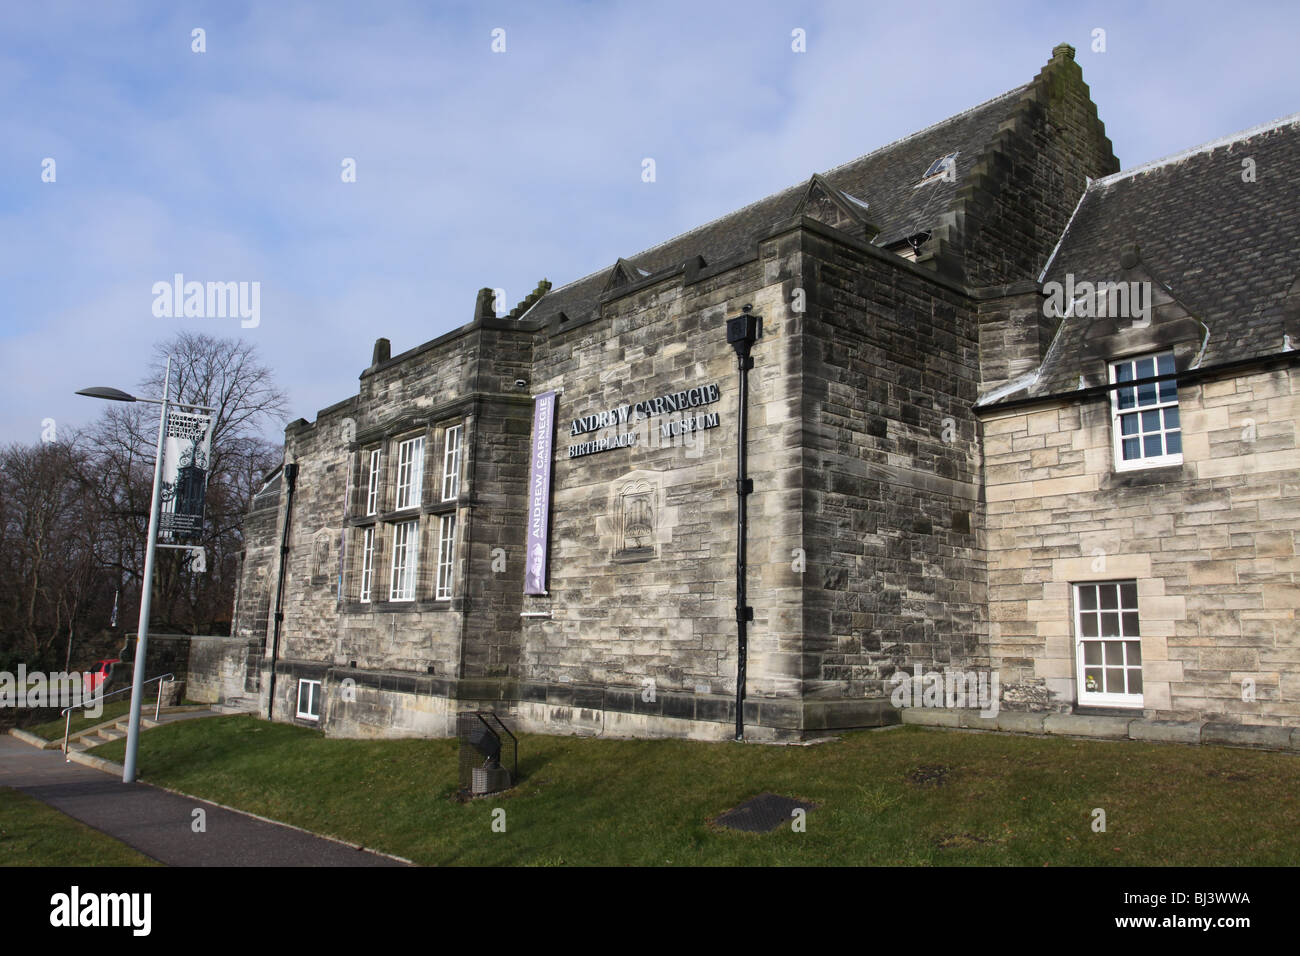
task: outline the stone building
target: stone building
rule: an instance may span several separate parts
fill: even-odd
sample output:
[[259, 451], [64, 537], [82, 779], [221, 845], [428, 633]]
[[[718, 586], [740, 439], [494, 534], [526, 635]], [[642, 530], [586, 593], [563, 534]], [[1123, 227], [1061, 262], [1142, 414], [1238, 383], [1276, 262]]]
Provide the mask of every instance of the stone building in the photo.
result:
[[[510, 713], [524, 730], [724, 738], [735, 735], [740, 619], [748, 637], [741, 717], [751, 740], [798, 739], [899, 721], [896, 692], [905, 675], [944, 670], [999, 677], [1002, 709], [1014, 713], [1098, 713], [1300, 727], [1298, 383], [1297, 118], [1122, 174], [1070, 47], [1062, 44], [1029, 84], [558, 289], [545, 282], [503, 317], [485, 288], [467, 325], [396, 356], [381, 338], [353, 396], [285, 429], [285, 465], [270, 477], [249, 514], [235, 633], [251, 642], [245, 686], [262, 711], [344, 735], [450, 734], [456, 711], [487, 707]], [[759, 321], [744, 405], [748, 488], [738, 483], [742, 392], [726, 323], [749, 305]], [[737, 613], [738, 510], [746, 503], [745, 608]]]

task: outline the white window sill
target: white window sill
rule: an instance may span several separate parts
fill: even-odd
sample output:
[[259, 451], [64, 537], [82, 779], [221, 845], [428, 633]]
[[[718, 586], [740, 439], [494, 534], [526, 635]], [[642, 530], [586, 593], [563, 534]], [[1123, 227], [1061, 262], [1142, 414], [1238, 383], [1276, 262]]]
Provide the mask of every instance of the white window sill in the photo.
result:
[[1123, 695], [1089, 694], [1078, 694], [1077, 707], [1126, 708], [1140, 710], [1144, 708], [1142, 695]]
[[1146, 458], [1116, 461], [1115, 470], [1119, 472], [1128, 472], [1172, 466], [1178, 466], [1183, 464], [1183, 456], [1179, 454], [1152, 458]]

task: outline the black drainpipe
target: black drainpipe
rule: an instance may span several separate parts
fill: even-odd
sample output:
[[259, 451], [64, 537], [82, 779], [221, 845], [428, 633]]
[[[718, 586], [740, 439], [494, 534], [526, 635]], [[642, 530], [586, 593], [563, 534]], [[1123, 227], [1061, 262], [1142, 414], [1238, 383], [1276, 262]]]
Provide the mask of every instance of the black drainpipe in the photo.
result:
[[747, 475], [747, 437], [748, 373], [754, 364], [749, 352], [758, 335], [761, 317], [751, 314], [752, 305], [744, 305], [741, 315], [726, 321], [727, 341], [736, 350], [739, 375], [738, 426], [737, 430], [738, 466], [736, 484], [737, 508], [736, 611], [738, 639], [736, 702], [736, 741], [744, 741], [744, 719], [743, 708], [746, 680], [747, 650], [747, 623], [753, 619], [753, 608], [747, 604], [746, 582], [747, 562], [747, 496], [753, 492], [753, 482]]
[[283, 591], [289, 550], [288, 544], [292, 517], [292, 507], [298, 467], [297, 463], [287, 463], [284, 473], [287, 488], [285, 525], [283, 529], [275, 607], [268, 703], [268, 719], [273, 719], [276, 677], [276, 665], [278, 658], [278, 643], [283, 619], [282, 606]]

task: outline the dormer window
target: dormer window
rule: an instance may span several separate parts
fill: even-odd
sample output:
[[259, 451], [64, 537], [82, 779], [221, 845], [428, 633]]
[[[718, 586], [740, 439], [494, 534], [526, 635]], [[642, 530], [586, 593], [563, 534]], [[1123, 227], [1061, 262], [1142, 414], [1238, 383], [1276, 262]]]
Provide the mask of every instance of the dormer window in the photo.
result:
[[[1123, 470], [1177, 464], [1182, 464], [1181, 434], [1176, 381], [1170, 380], [1112, 389], [1111, 398], [1116, 469]], [[1167, 353], [1131, 358], [1110, 364], [1111, 384], [1134, 382], [1175, 373], [1174, 353]]]

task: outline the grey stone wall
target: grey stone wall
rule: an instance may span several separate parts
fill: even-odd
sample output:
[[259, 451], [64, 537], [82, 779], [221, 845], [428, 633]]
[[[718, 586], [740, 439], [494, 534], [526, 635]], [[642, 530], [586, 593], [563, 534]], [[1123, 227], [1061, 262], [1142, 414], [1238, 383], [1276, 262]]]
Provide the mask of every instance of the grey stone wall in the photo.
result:
[[[550, 617], [524, 619], [522, 677], [535, 682], [621, 688], [639, 701], [643, 687], [653, 680], [657, 700], [641, 702], [651, 714], [663, 714], [661, 696], [669, 692], [724, 701], [735, 692], [736, 648], [735, 604], [737, 377], [735, 354], [726, 341], [724, 321], [749, 303], [764, 319], [750, 380], [749, 470], [756, 490], [750, 497], [749, 591], [754, 613], [749, 663], [749, 691], [754, 697], [799, 695], [800, 587], [787, 571], [800, 536], [798, 431], [800, 322], [784, 306], [781, 284], [799, 271], [798, 242], [786, 236], [761, 243], [756, 259], [702, 272], [688, 283], [680, 273], [609, 302], [596, 322], [538, 341], [535, 349], [536, 391], [563, 387], [558, 406], [549, 597], [526, 600], [525, 610]], [[568, 433], [572, 419], [686, 389], [717, 384], [721, 400], [685, 415], [670, 413], [645, 419], [637, 427], [611, 427], [576, 437]], [[637, 445], [569, 459], [568, 446], [635, 430]], [[716, 412], [718, 427], [665, 439], [662, 423]], [[652, 531], [635, 539], [627, 533], [628, 507], [645, 508]]]
[[971, 665], [984, 658], [986, 577], [980, 535], [980, 460], [977, 422], [972, 412], [979, 378], [977, 321], [969, 300], [958, 290], [936, 282], [917, 266], [845, 237], [810, 228], [804, 235], [804, 273], [809, 311], [804, 323], [803, 502], [808, 569], [804, 584], [804, 693], [814, 697], [872, 697], [885, 693], [884, 681], [898, 668]]
[[237, 637], [209, 636], [195, 636], [188, 639], [189, 646], [188, 665], [182, 677], [187, 682], [186, 697], [196, 702], [255, 708], [257, 699], [248, 697], [246, 679], [250, 669], [257, 670], [256, 657], [260, 649], [260, 643]]
[[980, 393], [995, 389], [1036, 371], [1045, 356], [1055, 330], [1056, 321], [1044, 314], [1042, 290], [1036, 282], [1026, 281], [1004, 286], [987, 287], [976, 294], [979, 326]]
[[267, 640], [273, 607], [276, 569], [278, 565], [278, 530], [281, 504], [279, 488], [272, 488], [256, 497], [244, 520], [242, 529], [244, 544], [231, 635], [262, 645]]

